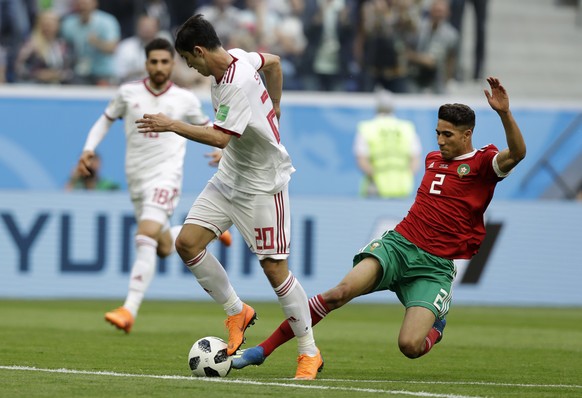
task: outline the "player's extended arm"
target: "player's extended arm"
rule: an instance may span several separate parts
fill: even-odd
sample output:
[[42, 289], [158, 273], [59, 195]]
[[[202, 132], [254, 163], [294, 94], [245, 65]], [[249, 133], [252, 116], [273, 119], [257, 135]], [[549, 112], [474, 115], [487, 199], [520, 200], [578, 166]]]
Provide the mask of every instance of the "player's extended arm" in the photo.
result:
[[282, 94], [283, 78], [282, 70], [279, 56], [267, 53], [262, 53], [265, 62], [261, 70], [265, 77], [266, 87], [269, 95], [272, 101], [277, 118], [280, 118], [280, 102]]
[[497, 163], [500, 170], [505, 173], [509, 172], [512, 169], [526, 156], [526, 145], [522, 134], [519, 127], [512, 114], [509, 105], [509, 98], [505, 89], [497, 78], [489, 77], [487, 80], [491, 89], [491, 94], [485, 88], [484, 93], [490, 105], [498, 114], [504, 127], [508, 147], [500, 152], [497, 157]]
[[81, 155], [77, 165], [77, 173], [84, 177], [90, 177], [93, 173], [93, 166], [92, 164], [95, 156], [94, 152], [99, 144], [107, 134], [113, 122], [103, 114], [94, 124], [89, 132]]
[[173, 120], [161, 112], [156, 114], [144, 114], [143, 118], [136, 120], [138, 131], [140, 133], [159, 132], [157, 133], [169, 132], [173, 132], [187, 139], [204, 144], [219, 148], [225, 148], [232, 136], [221, 131], [209, 125], [203, 126], [197, 126], [178, 120]]

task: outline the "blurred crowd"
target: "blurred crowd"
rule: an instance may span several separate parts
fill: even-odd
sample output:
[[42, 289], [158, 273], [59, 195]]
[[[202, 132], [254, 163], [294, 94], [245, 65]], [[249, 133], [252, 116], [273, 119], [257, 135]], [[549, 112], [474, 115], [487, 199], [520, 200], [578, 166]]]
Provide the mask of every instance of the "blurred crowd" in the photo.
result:
[[[214, 25], [225, 48], [239, 47], [249, 51], [263, 51], [280, 55], [284, 71], [284, 86], [285, 90], [354, 91], [369, 92], [381, 88], [397, 93], [445, 93], [451, 80], [481, 79], [484, 60], [484, 37], [486, 0], [469, 0], [477, 12], [477, 30], [473, 72], [460, 71], [459, 53], [464, 0], [0, 0], [0, 83], [112, 85], [145, 77], [144, 47], [151, 39], [160, 36], [172, 39], [173, 33], [190, 15], [201, 13]], [[206, 79], [190, 71], [181, 60], [172, 79], [181, 86], [193, 88], [207, 83]]]

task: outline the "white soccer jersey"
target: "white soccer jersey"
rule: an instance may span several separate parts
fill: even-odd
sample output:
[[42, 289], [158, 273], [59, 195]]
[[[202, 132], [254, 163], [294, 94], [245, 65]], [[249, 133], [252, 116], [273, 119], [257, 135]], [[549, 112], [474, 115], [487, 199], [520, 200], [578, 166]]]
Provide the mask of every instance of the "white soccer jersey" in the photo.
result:
[[223, 156], [220, 162], [216, 177], [225, 184], [239, 191], [250, 193], [277, 193], [290, 179], [291, 174], [295, 171], [288, 153], [280, 141], [277, 118], [270, 98], [258, 72], [265, 62], [261, 54], [255, 52], [249, 53], [240, 49], [228, 50], [234, 60], [218, 83], [213, 76], [211, 92], [212, 103], [216, 113], [214, 127], [234, 136], [223, 150]]
[[147, 113], [154, 113], [162, 112], [171, 118], [185, 121], [197, 125], [205, 125], [210, 121], [202, 111], [200, 102], [194, 94], [171, 83], [166, 90], [158, 93], [153, 92], [147, 84], [147, 79], [143, 80], [132, 82], [121, 85], [116, 94], [105, 110], [105, 116], [111, 120], [121, 118], [125, 120], [126, 147], [126, 173], [128, 184], [135, 187], [159, 178], [176, 181], [181, 185], [186, 144], [186, 139], [174, 133], [139, 133], [135, 121]]

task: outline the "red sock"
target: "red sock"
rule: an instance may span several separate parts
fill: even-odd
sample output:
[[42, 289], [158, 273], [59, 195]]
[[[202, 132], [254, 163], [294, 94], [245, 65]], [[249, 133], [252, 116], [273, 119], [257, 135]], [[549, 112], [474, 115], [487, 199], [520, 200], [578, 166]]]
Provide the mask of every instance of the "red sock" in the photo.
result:
[[419, 356], [422, 356], [429, 352], [432, 348], [436, 342], [436, 341], [440, 336], [440, 334], [435, 328], [431, 328], [428, 334], [425, 339], [425, 348], [421, 355]]
[[[264, 350], [264, 356], [266, 357], [270, 355], [274, 350], [294, 337], [294, 334], [287, 320], [284, 320], [279, 326], [266, 340], [259, 344]], [[308, 300], [312, 322], [312, 326], [314, 326], [330, 312], [326, 303], [321, 295], [317, 295]]]

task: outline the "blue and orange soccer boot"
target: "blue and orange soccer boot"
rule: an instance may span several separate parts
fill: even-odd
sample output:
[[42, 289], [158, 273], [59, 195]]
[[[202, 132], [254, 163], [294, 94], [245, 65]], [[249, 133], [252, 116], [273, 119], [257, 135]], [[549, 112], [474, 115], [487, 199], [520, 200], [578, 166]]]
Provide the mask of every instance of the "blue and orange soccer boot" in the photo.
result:
[[235, 369], [241, 369], [249, 365], [261, 365], [265, 360], [264, 351], [263, 347], [259, 346], [255, 346], [250, 348], [238, 351], [234, 356], [232, 360], [232, 367]]

